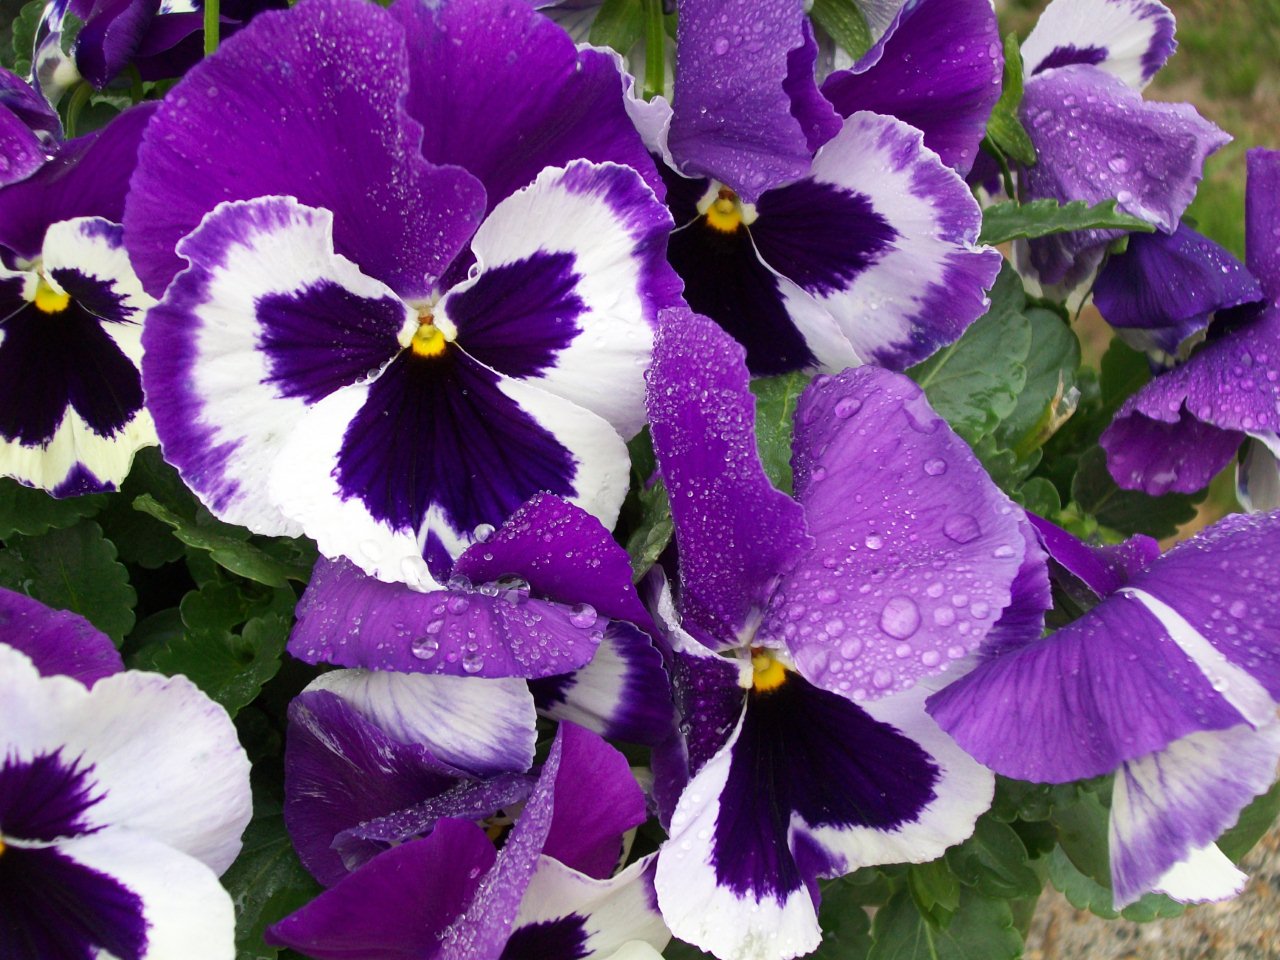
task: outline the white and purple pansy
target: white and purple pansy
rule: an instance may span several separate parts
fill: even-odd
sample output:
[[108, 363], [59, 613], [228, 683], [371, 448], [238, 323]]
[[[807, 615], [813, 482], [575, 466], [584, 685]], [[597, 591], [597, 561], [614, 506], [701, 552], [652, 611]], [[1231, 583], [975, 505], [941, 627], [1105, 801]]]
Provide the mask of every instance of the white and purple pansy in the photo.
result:
[[[815, 381], [798, 402], [794, 440], [795, 500], [771, 486], [756, 453], [753, 410], [742, 349], [706, 317], [670, 311], [659, 330], [648, 400], [658, 467], [670, 493], [679, 555], [678, 598], [663, 591], [658, 608], [669, 639], [683, 743], [684, 770], [667, 758], [655, 789], [661, 798], [679, 795], [669, 815], [671, 839], [659, 854], [657, 889], [664, 916], [676, 936], [726, 959], [796, 957], [819, 945], [815, 881], [876, 863], [925, 861], [965, 838], [991, 799], [992, 777], [944, 736], [924, 712], [922, 682], [979, 648], [1028, 587], [1025, 521], [908, 379], [868, 366]], [[1025, 617], [1025, 633], [1040, 635], [1035, 616]]]
[[1076, 589], [1088, 589], [1096, 606], [1068, 626], [990, 658], [928, 699], [929, 712], [970, 754], [999, 773], [1022, 780], [1059, 783], [1116, 772], [1110, 823], [1110, 862], [1115, 903], [1119, 908], [1154, 890], [1184, 901], [1220, 900], [1240, 891], [1246, 879], [1213, 844], [1249, 801], [1272, 785], [1280, 752], [1280, 726], [1276, 714], [1280, 683], [1274, 554], [1280, 541], [1280, 516], [1231, 516], [1160, 557], [1155, 542], [1141, 536], [1123, 547], [1095, 552], [1045, 521], [1036, 521], [1057, 568]]
[[1242, 483], [1256, 508], [1280, 507], [1280, 499], [1263, 489], [1274, 488], [1276, 455], [1280, 455], [1280, 202], [1280, 152], [1257, 149], [1248, 152], [1248, 181], [1246, 195], [1246, 265], [1259, 284], [1263, 302], [1260, 308], [1246, 308], [1211, 325], [1205, 342], [1181, 365], [1158, 376], [1127, 400], [1100, 438], [1111, 473], [1121, 487], [1158, 495], [1169, 491], [1190, 492], [1204, 488], [1231, 460], [1246, 437], [1253, 441], [1248, 470], [1242, 473]]
[[157, 442], [151, 416], [145, 407], [140, 373], [142, 318], [154, 301], [144, 292], [125, 251], [120, 224], [126, 187], [143, 127], [153, 112], [144, 106], [123, 114], [98, 133], [59, 144], [52, 155], [24, 178], [0, 188], [0, 473], [62, 497], [115, 489], [127, 475], [137, 449]]
[[[149, 316], [144, 336], [146, 389], [167, 401], [155, 416], [166, 456], [216, 515], [260, 532], [311, 535], [327, 557], [343, 556], [380, 580], [438, 589], [454, 557], [536, 491], [557, 493], [612, 525], [627, 488], [626, 439], [643, 424], [642, 391], [656, 311], [679, 297], [679, 281], [663, 259], [671, 219], [651, 188], [661, 183], [624, 109], [621, 80], [609, 56], [575, 49], [567, 34], [517, 0], [454, 0], [435, 6], [404, 0], [388, 12], [354, 0], [311, 0], [296, 9], [262, 16], [174, 87], [149, 130], [126, 216], [126, 240], [146, 285], [165, 297]], [[551, 81], [528, 84], [534, 66]]]
[[[1145, 101], [1140, 91], [1174, 51], [1174, 15], [1159, 0], [1053, 0], [1022, 47], [1027, 79], [1019, 115], [1037, 152], [1037, 163], [1021, 172], [1024, 198], [1097, 203], [1114, 198], [1119, 209], [1154, 224], [1163, 234], [1173, 234], [1193, 197], [1206, 157], [1231, 139], [1188, 105]], [[1118, 231], [1089, 230], [1036, 239], [1016, 247], [1019, 268], [1033, 274], [1043, 286], [1076, 287], [1092, 276]]]
[[[635, 940], [660, 950], [671, 938], [658, 912], [652, 884], [653, 857], [641, 859], [614, 875], [624, 852], [624, 835], [646, 819], [645, 799], [623, 756], [591, 732], [567, 722], [561, 725], [547, 758], [513, 825], [511, 817], [480, 816], [460, 805], [452, 812], [442, 810], [424, 837], [394, 846], [365, 863], [307, 906], [274, 925], [268, 932], [268, 942], [297, 949], [318, 960], [379, 960], [391, 953], [433, 960], [534, 960], [547, 957], [608, 958]], [[498, 851], [486, 828], [495, 836], [506, 835]]]
[[0, 956], [20, 960], [109, 955], [120, 960], [160, 960], [174, 955], [206, 960], [229, 960], [235, 955], [233, 906], [218, 878], [240, 851], [240, 834], [250, 819], [249, 763], [227, 713], [184, 678], [124, 670], [109, 639], [73, 614], [54, 612], [25, 597], [0, 590], [0, 812]]
[[[685, 298], [694, 309], [713, 318], [745, 346], [752, 373], [771, 374], [797, 369], [841, 370], [863, 360], [901, 369], [953, 341], [987, 306], [986, 294], [1000, 265], [997, 252], [976, 246], [981, 212], [961, 179], [928, 147], [930, 136], [895, 117], [867, 111], [889, 109], [868, 92], [864, 110], [856, 92], [840, 99], [844, 120], [817, 89], [813, 71], [816, 50], [808, 23], [798, 4], [776, 4], [738, 16], [734, 2], [691, 7], [681, 19], [672, 117], [666, 143], [650, 143], [675, 166], [665, 171], [669, 203], [678, 227], [670, 238], [669, 259], [685, 282]], [[725, 19], [739, 24], [740, 34], [726, 34]], [[922, 8], [918, 22], [935, 22]], [[888, 71], [889, 53], [879, 61]]]

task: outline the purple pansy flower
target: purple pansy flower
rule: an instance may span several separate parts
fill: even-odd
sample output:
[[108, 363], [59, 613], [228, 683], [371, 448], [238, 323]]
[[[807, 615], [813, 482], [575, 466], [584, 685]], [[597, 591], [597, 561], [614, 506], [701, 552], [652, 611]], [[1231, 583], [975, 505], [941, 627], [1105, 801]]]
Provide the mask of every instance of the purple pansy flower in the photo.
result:
[[660, 853], [656, 887], [664, 915], [674, 934], [723, 958], [789, 958], [817, 947], [816, 880], [877, 863], [930, 860], [967, 835], [991, 798], [992, 778], [942, 734], [923, 712], [924, 682], [992, 638], [1005, 610], [1022, 606], [1020, 573], [1028, 554], [1021, 515], [983, 472], [968, 448], [928, 406], [919, 388], [900, 375], [867, 366], [815, 381], [798, 402], [794, 440], [795, 500], [771, 486], [756, 451], [744, 351], [707, 318], [673, 311], [663, 315], [649, 387], [649, 410], [660, 471], [670, 493], [679, 557], [678, 599], [665, 592], [658, 605], [672, 645], [672, 669], [682, 714], [683, 758], [663, 760], [659, 799], [679, 797], [670, 813], [670, 840]]
[[0, 955], [17, 960], [99, 956], [131, 960], [177, 956], [215, 960], [233, 955], [234, 915], [231, 898], [216, 879], [234, 860], [251, 813], [248, 761], [227, 713], [184, 678], [124, 670], [110, 640], [74, 614], [52, 611], [26, 597], [0, 590], [0, 618], [6, 643], [0, 643]]
[[0, 69], [0, 187], [24, 178], [40, 167], [47, 159], [49, 145], [61, 137], [61, 121], [45, 101], [30, 84], [8, 70]]
[[1068, 626], [990, 659], [928, 699], [929, 713], [973, 756], [1003, 775], [1039, 782], [1064, 782], [1116, 772], [1110, 820], [1110, 858], [1115, 904], [1124, 907], [1152, 889], [1186, 901], [1218, 900], [1238, 892], [1246, 879], [1213, 844], [1248, 802], [1271, 785], [1280, 755], [1280, 724], [1275, 717], [1280, 684], [1274, 553], [1280, 544], [1280, 516], [1233, 515], [1159, 557], [1155, 542], [1140, 536], [1123, 547], [1094, 552], [1047, 522], [1037, 520], [1047, 548], [1074, 585], [1090, 590], [1097, 605]]
[[[987, 306], [986, 294], [1000, 265], [996, 251], [976, 246], [980, 209], [951, 165], [963, 166], [960, 147], [945, 161], [929, 148], [933, 127], [922, 132], [907, 124], [924, 116], [905, 108], [925, 97], [920, 78], [897, 75], [920, 37], [930, 51], [957, 38], [925, 32], [949, 21], [963, 35], [951, 6], [978, 9], [994, 31], [994, 14], [984, 0], [928, 0], [892, 35], [903, 39], [876, 49], [861, 85], [852, 79], [839, 97], [839, 113], [819, 92], [814, 75], [816, 46], [801, 3], [754, 4], [739, 0], [689, 6], [680, 19], [672, 113], [664, 142], [660, 125], [650, 136], [652, 149], [666, 157], [668, 200], [678, 228], [670, 240], [669, 258], [686, 283], [685, 296], [691, 307], [716, 320], [747, 348], [748, 365], [758, 375], [810, 368], [838, 371], [863, 359], [901, 369], [953, 341]], [[998, 81], [999, 58], [965, 34]], [[902, 95], [880, 97], [890, 86]]]
[[135, 451], [157, 441], [151, 416], [144, 407], [141, 379], [141, 319], [154, 301], [144, 292], [124, 249], [121, 225], [126, 188], [142, 131], [153, 111], [144, 105], [122, 114], [100, 132], [61, 143], [26, 176], [0, 189], [0, 473], [61, 496], [115, 489], [127, 476]]
[[[1053, 0], [1022, 47], [1026, 81], [1020, 115], [1037, 152], [1037, 164], [1022, 171], [1025, 198], [1096, 203], [1115, 198], [1119, 210], [1150, 222], [1164, 234], [1173, 234], [1196, 189], [1206, 157], [1229, 141], [1229, 136], [1203, 118], [1189, 105], [1145, 101], [1140, 92], [1175, 50], [1173, 14], [1158, 0]], [[1043, 286], [1075, 287], [1093, 274], [1118, 231], [1091, 230], [1055, 235], [1015, 246], [1020, 269], [1033, 274]]]
[[1265, 299], [1263, 308], [1243, 311], [1210, 327], [1207, 341], [1182, 365], [1155, 378], [1126, 401], [1099, 440], [1107, 454], [1108, 468], [1120, 486], [1157, 495], [1170, 491], [1189, 492], [1201, 489], [1229, 462], [1246, 436], [1256, 441], [1250, 470], [1244, 477], [1255, 482], [1254, 504], [1262, 508], [1280, 503], [1257, 488], [1275, 475], [1275, 455], [1280, 452], [1280, 206], [1275, 199], [1280, 188], [1280, 152], [1255, 149], [1248, 153], [1248, 185], [1246, 195], [1246, 264], [1259, 283]]
[[175, 86], [147, 132], [126, 215], [126, 240], [146, 286], [165, 297], [147, 318], [144, 379], [148, 392], [167, 401], [154, 412], [166, 456], [216, 515], [267, 534], [311, 535], [327, 557], [342, 556], [381, 580], [437, 589], [454, 557], [539, 489], [563, 496], [612, 525], [627, 488], [625, 442], [643, 423], [641, 396], [656, 310], [678, 298], [679, 282], [663, 259], [670, 218], [650, 187], [657, 175], [624, 111], [621, 79], [610, 56], [575, 49], [567, 34], [517, 0], [403, 0], [388, 11], [353, 0], [309, 0], [288, 12], [264, 14]]
[[652, 887], [653, 857], [640, 860], [613, 876], [623, 852], [623, 835], [646, 819], [645, 800], [623, 756], [591, 732], [567, 722], [561, 728], [527, 800], [499, 851], [469, 811], [438, 819], [428, 835], [380, 853], [307, 906], [270, 928], [268, 942], [297, 949], [317, 959], [372, 960], [396, 952], [428, 960], [492, 960], [546, 957], [608, 958], [630, 941], [641, 940], [660, 950], [670, 938], [655, 906]]

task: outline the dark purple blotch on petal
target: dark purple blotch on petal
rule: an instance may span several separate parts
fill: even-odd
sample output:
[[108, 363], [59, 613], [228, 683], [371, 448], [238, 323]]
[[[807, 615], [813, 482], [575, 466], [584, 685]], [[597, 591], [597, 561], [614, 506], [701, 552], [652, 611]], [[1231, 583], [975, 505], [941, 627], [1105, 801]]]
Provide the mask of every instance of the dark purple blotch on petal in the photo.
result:
[[[110, 281], [87, 275], [77, 268], [54, 268], [49, 273], [50, 277], [60, 285], [80, 307], [102, 320], [115, 323], [141, 322], [142, 318], [136, 309], [127, 304], [126, 297], [118, 292]], [[94, 236], [93, 227], [102, 227], [100, 220], [82, 231], [84, 236]], [[119, 246], [118, 240], [112, 246]], [[118, 234], [118, 227], [114, 233]]]
[[59, 838], [76, 836], [94, 832], [84, 816], [103, 797], [90, 777], [93, 767], [83, 767], [78, 759], [64, 760], [60, 751], [36, 754], [29, 760], [21, 760], [10, 753], [0, 768], [0, 828], [4, 835], [22, 840], [51, 842]]
[[586, 945], [588, 936], [585, 926], [585, 918], [577, 914], [570, 914], [564, 917], [528, 924], [515, 928], [498, 960], [580, 960], [590, 955]]
[[1091, 45], [1079, 47], [1069, 43], [1056, 46], [1031, 72], [1032, 76], [1054, 68], [1075, 64], [1096, 65], [1106, 60], [1109, 51], [1105, 48]]

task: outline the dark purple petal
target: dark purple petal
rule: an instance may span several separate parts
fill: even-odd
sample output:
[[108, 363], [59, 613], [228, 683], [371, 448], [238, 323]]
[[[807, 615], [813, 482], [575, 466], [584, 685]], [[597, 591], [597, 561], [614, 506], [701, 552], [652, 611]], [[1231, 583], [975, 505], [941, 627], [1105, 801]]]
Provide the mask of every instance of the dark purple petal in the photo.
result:
[[875, 699], [907, 688], [977, 648], [1009, 602], [1026, 549], [1017, 511], [986, 475], [968, 447], [929, 406], [920, 388], [903, 376], [872, 367], [862, 367], [811, 384], [798, 404], [792, 457], [796, 494], [816, 546], [781, 580], [770, 602], [760, 635], [788, 644], [804, 677], [826, 689], [857, 700]]
[[1159, 543], [1147, 535], [1138, 534], [1121, 544], [1108, 546], [1095, 546], [1087, 545], [1057, 525], [1029, 512], [1028, 517], [1045, 549], [1055, 564], [1072, 577], [1082, 583], [1098, 598], [1104, 598], [1117, 591], [1160, 556]]
[[1035, 528], [1029, 523], [1020, 524], [1027, 547], [1022, 563], [1011, 586], [1011, 601], [984, 639], [979, 654], [986, 658], [994, 657], [1021, 647], [1040, 639], [1044, 631], [1045, 613], [1054, 607], [1046, 555], [1040, 546]]
[[1280, 203], [1276, 199], [1280, 194], [1280, 151], [1255, 148], [1247, 153], [1246, 224], [1246, 264], [1250, 272], [1258, 279], [1267, 298], [1274, 303], [1280, 301]]
[[124, 219], [129, 249], [145, 287], [157, 297], [183, 265], [174, 248], [218, 202], [282, 194], [333, 212], [336, 250], [405, 297], [424, 297], [473, 232], [485, 205], [478, 181], [461, 170], [434, 166], [420, 155], [421, 129], [400, 103], [410, 76], [402, 29], [384, 10], [352, 0], [317, 0], [292, 10], [266, 13], [220, 47], [217, 55], [199, 63], [167, 96], [139, 152], [139, 165]]
[[431, 163], [460, 165], [480, 180], [487, 192], [489, 210], [510, 194], [532, 182], [543, 169], [581, 158], [596, 162], [612, 161], [635, 168], [661, 198], [662, 186], [651, 158], [625, 111], [622, 80], [611, 56], [598, 50], [577, 50], [567, 33], [519, 0], [454, 0], [442, 5], [400, 2], [391, 11], [404, 30], [411, 58], [406, 110], [425, 129], [422, 151]]
[[1203, 730], [1226, 729], [1245, 720], [1239, 711], [1228, 702], [1142, 601], [1124, 592], [1107, 599], [1084, 616], [1043, 640], [983, 664], [928, 699], [929, 712], [944, 730], [981, 763], [1006, 776], [1040, 782], [1064, 782], [1108, 773], [1124, 762], [1161, 749], [1183, 736]]
[[864, 110], [896, 117], [924, 132], [924, 145], [941, 155], [943, 163], [965, 176], [972, 166], [992, 108], [1000, 94], [1003, 57], [995, 11], [986, 0], [925, 0], [905, 8], [875, 63], [832, 74], [823, 84], [822, 91], [843, 117]]
[[106, 953], [122, 960], [143, 960], [148, 947], [147, 926], [141, 898], [115, 878], [84, 865], [52, 847], [34, 848], [7, 846], [0, 858], [0, 954], [8, 960], [91, 960]]
[[463, 589], [422, 593], [367, 576], [346, 560], [320, 561], [297, 609], [298, 620], [289, 641], [289, 651], [307, 663], [325, 662], [379, 670], [484, 677], [537, 677], [558, 675], [577, 668], [591, 660], [605, 623], [593, 612], [524, 596], [504, 596], [508, 591], [498, 584], [492, 595]]
[[97, 0], [90, 16], [76, 36], [72, 49], [77, 69], [94, 86], [101, 89], [126, 66], [145, 35], [159, 7], [155, 0]]
[[451, 923], [469, 904], [495, 860], [495, 850], [483, 830], [471, 822], [445, 819], [427, 838], [400, 845], [383, 853], [302, 908], [269, 928], [264, 937], [270, 945], [291, 947], [319, 960], [425, 960], [446, 955], [441, 939]]
[[101, 130], [61, 144], [51, 160], [25, 179], [0, 190], [0, 243], [24, 258], [35, 259], [40, 255], [46, 231], [51, 224], [80, 217], [99, 217], [118, 224], [123, 216], [126, 194], [144, 128], [157, 109], [155, 104], [143, 104], [122, 113]]
[[[1121, 80], [1094, 66], [1069, 66], [1049, 71], [1027, 83], [1020, 114], [1037, 151], [1038, 163], [1024, 172], [1029, 199], [1050, 198], [1063, 203], [1079, 200], [1095, 203], [1116, 198], [1120, 210], [1152, 223], [1165, 233], [1172, 233], [1195, 193], [1206, 157], [1231, 139], [1188, 105], [1146, 101]], [[1115, 232], [1086, 230], [1055, 242], [1031, 241], [1032, 260], [1046, 283], [1059, 283], [1071, 267], [1070, 257], [1082, 250], [1109, 242]]]
[[[18, 119], [22, 125], [42, 139], [57, 140], [61, 133], [61, 122], [57, 114], [31, 83], [8, 70], [0, 69], [0, 102], [0, 115], [6, 111]], [[0, 156], [13, 156], [0, 151]], [[11, 170], [9, 176], [14, 178]]]
[[714, 0], [686, 8], [678, 26], [673, 115], [668, 142], [682, 172], [691, 176], [708, 176], [727, 184], [751, 204], [765, 191], [806, 174], [812, 156], [811, 135], [819, 142], [830, 123], [808, 90], [813, 86], [812, 65], [816, 52], [802, 6], [785, 0], [763, 3], [746, 0]]
[[1174, 16], [1165, 5], [1155, 0], [1059, 0], [1047, 6], [1022, 47], [1026, 76], [1031, 77], [1053, 68], [1076, 64], [1095, 65], [1119, 77], [1136, 90], [1145, 86], [1176, 49]]
[[46, 161], [44, 149], [37, 136], [20, 117], [6, 109], [0, 108], [0, 188], [29, 176]]
[[38, 601], [7, 589], [0, 588], [0, 641], [17, 649], [32, 659], [37, 670], [44, 676], [63, 675], [72, 677], [90, 688], [97, 680], [124, 670], [122, 658], [110, 639], [80, 615], [67, 610], [53, 610]]
[[1093, 285], [1094, 303], [1105, 319], [1134, 347], [1176, 355], [1183, 340], [1206, 326], [1215, 311], [1263, 299], [1261, 287], [1240, 262], [1224, 248], [1181, 223], [1173, 234], [1132, 234], [1124, 254], [1110, 256]]
[[687, 310], [663, 312], [649, 378], [648, 406], [655, 452], [670, 497], [680, 560], [680, 604], [683, 621], [720, 642], [731, 642], [758, 620], [776, 578], [794, 563], [809, 543], [800, 506], [772, 486], [759, 460], [754, 437], [754, 401], [749, 390], [743, 350], [712, 322]]

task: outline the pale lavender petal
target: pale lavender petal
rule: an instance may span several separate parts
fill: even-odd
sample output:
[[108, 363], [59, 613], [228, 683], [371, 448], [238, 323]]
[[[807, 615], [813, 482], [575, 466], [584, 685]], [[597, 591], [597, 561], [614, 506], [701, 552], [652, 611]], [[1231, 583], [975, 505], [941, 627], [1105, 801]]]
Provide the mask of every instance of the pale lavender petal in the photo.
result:
[[1075, 64], [1094, 65], [1115, 75], [1139, 91], [1145, 86], [1176, 49], [1174, 16], [1159, 0], [1056, 0], [1046, 7], [1021, 48], [1026, 75], [1030, 77], [1055, 68]]

